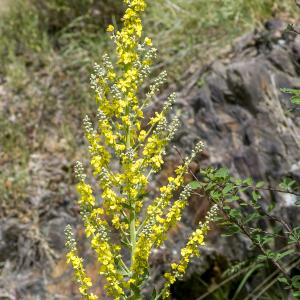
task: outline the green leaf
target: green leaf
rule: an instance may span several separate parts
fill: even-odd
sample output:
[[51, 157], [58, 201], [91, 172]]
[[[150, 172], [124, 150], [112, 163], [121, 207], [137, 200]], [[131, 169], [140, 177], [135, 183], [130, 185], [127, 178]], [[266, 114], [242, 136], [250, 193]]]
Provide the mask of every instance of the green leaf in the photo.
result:
[[296, 105], [300, 105], [300, 98], [298, 97], [292, 97], [291, 99], [291, 103]]
[[297, 275], [293, 277], [292, 280], [292, 286], [297, 289], [300, 289], [300, 275]]
[[[137, 286], [131, 283], [130, 285], [130, 289], [134, 292], [135, 296], [134, 294], [134, 298], [131, 299], [136, 299], [137, 295], [139, 298], [140, 294], [140, 288]], [[128, 299], [130, 299], [129, 297]]]
[[255, 203], [256, 202], [261, 198], [261, 197], [259, 193], [260, 192], [254, 191], [252, 193], [252, 197]]
[[220, 199], [221, 195], [219, 191], [214, 191], [214, 190], [210, 192], [210, 196], [213, 200], [218, 201]]
[[200, 182], [196, 181], [193, 181], [189, 183], [189, 186], [194, 190], [195, 190], [201, 187], [202, 186]]
[[[237, 201], [241, 198], [239, 197], [240, 196], [235, 195], [231, 196], [231, 197], [226, 199], [226, 202], [230, 203], [231, 202]], [[242, 204], [243, 203], [239, 204], [242, 205]]]
[[156, 289], [154, 289], [151, 296], [150, 300], [154, 300], [156, 298], [157, 294]]
[[236, 219], [241, 217], [242, 216], [240, 211], [237, 209], [231, 209], [229, 213], [229, 214], [231, 217]]
[[294, 203], [299, 206], [300, 204], [300, 199], [299, 199]]
[[292, 232], [289, 236], [289, 242], [288, 242], [289, 244], [296, 243], [300, 241], [300, 227], [295, 227]]
[[293, 187], [296, 182], [290, 178], [284, 178], [282, 182], [281, 182], [279, 186], [281, 186], [279, 187], [285, 190], [288, 191], [293, 188]]
[[236, 233], [239, 232], [240, 232], [240, 228], [238, 226], [234, 225], [231, 225], [233, 226], [228, 226], [230, 227], [226, 228], [226, 232], [223, 234], [221, 235], [224, 236], [231, 236]]
[[235, 188], [235, 185], [234, 185], [230, 183], [226, 184], [227, 185], [223, 188], [222, 193], [222, 194], [226, 196], [227, 194]]
[[122, 202], [122, 207], [126, 208], [127, 209], [131, 210], [132, 208], [129, 204], [123, 203]]
[[293, 292], [293, 296], [297, 298], [300, 298], [300, 291], [295, 291], [297, 292]]
[[226, 178], [229, 176], [229, 170], [226, 168], [222, 168], [218, 170], [217, 170], [215, 174], [216, 179], [217, 178], [221, 178], [225, 179]]
[[256, 212], [255, 212], [251, 214], [250, 214], [248, 218], [246, 218], [245, 223], [246, 224], [254, 220], [257, 220], [261, 218], [260, 214]]
[[265, 184], [265, 182], [261, 181], [256, 184], [256, 188], [260, 188], [264, 186]]
[[205, 191], [209, 191], [210, 190], [217, 185], [215, 184], [217, 183], [211, 182], [207, 184], [205, 188]]
[[279, 259], [281, 259], [291, 254], [294, 254], [295, 252], [295, 250], [293, 249], [289, 249], [291, 250], [288, 250], [282, 253], [279, 253]]
[[[281, 88], [283, 89], [279, 89], [283, 92], [289, 94], [296, 95], [300, 93], [300, 90], [296, 89], [288, 88]], [[287, 25], [290, 26], [294, 26], [291, 24]], [[289, 27], [292, 28], [294, 27]]]
[[245, 178], [247, 179], [243, 180], [243, 184], [250, 186], [254, 185], [253, 184], [253, 179], [249, 177], [250, 178]]
[[273, 212], [271, 211], [275, 209], [274, 208], [276, 207], [276, 204], [274, 203], [270, 203], [272, 204], [269, 204], [267, 208], [268, 212]]
[[265, 261], [269, 258], [265, 255], [259, 255], [257, 258], [258, 261]]
[[286, 277], [278, 277], [277, 280], [282, 283], [286, 284], [290, 284], [289, 283]]

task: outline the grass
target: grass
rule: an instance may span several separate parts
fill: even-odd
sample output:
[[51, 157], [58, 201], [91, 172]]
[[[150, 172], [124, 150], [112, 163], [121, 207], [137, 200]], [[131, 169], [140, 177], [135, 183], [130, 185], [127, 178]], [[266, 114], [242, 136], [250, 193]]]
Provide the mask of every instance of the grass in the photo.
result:
[[293, 5], [293, 1], [263, 0], [212, 0], [208, 1], [204, 0], [159, 0], [151, 2], [150, 10], [146, 18], [147, 28], [156, 43], [160, 52], [160, 66], [163, 65], [169, 72], [173, 80], [179, 79], [179, 74], [181, 74], [193, 63], [202, 63], [208, 59], [214, 57], [224, 46], [228, 45], [237, 37], [254, 27], [259, 25], [264, 21], [280, 12], [288, 12]]

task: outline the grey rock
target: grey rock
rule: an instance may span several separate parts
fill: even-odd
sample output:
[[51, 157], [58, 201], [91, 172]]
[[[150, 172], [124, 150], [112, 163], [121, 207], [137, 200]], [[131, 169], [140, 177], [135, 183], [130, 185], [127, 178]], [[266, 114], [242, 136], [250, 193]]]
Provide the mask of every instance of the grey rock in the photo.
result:
[[[226, 58], [215, 61], [202, 77], [202, 86], [194, 85], [186, 96], [187, 102], [185, 112], [182, 116], [183, 131], [186, 135], [179, 135], [177, 141], [181, 146], [184, 152], [189, 153], [191, 146], [191, 141], [195, 141], [195, 136], [202, 139], [206, 144], [206, 156], [199, 157], [199, 166], [227, 166], [234, 176], [242, 178], [252, 176], [256, 181], [263, 180], [272, 186], [276, 186], [283, 176], [292, 176], [300, 185], [300, 135], [299, 110], [288, 114], [288, 109], [294, 106], [289, 101], [290, 96], [281, 92], [281, 88], [300, 88], [299, 75], [300, 48], [299, 39], [292, 35], [287, 35], [283, 31], [283, 23], [278, 20], [272, 20], [266, 24], [267, 31], [259, 32], [253, 32], [236, 41], [230, 59]], [[209, 239], [209, 246], [215, 251], [214, 257], [223, 257], [222, 267], [226, 262], [238, 259], [244, 259], [253, 254], [249, 241], [237, 235], [234, 239], [225, 240], [219, 237], [215, 239]], [[295, 204], [296, 196], [279, 193], [273, 193], [265, 192], [266, 203], [272, 196], [276, 203], [276, 208], [274, 213], [283, 218], [292, 226], [300, 226], [300, 209]], [[175, 284], [174, 291], [176, 299], [186, 299], [179, 290], [187, 286], [195, 286], [194, 277], [204, 276], [211, 267], [206, 264], [210, 257], [203, 249], [203, 260], [199, 259], [192, 264], [188, 273], [181, 283]], [[196, 226], [190, 220], [197, 220], [196, 213], [204, 205], [205, 199], [191, 202], [192, 208], [184, 219], [186, 225], [191, 227]], [[175, 247], [180, 250], [180, 242]], [[199, 295], [200, 291], [195, 291], [194, 295]], [[191, 300], [195, 296], [189, 295]]]

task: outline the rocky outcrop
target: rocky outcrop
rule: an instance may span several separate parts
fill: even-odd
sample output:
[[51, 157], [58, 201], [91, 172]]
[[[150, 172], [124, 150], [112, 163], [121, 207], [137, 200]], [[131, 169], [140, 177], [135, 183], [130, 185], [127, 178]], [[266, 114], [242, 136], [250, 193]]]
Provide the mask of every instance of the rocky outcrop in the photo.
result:
[[[285, 26], [280, 20], [272, 20], [266, 23], [265, 30], [251, 32], [235, 41], [232, 51], [224, 58], [213, 62], [198, 72], [194, 82], [187, 81], [188, 88], [180, 92], [181, 103], [177, 106], [182, 112], [182, 120], [183, 126], [178, 136], [177, 144], [181, 145], [183, 151], [188, 152], [199, 138], [205, 142], [206, 146], [205, 154], [198, 159], [199, 167], [211, 165], [218, 167], [223, 166], [228, 167], [233, 175], [243, 178], [251, 176], [255, 180], [265, 180], [271, 187], [277, 185], [284, 176], [291, 176], [300, 184], [300, 124], [299, 111], [290, 103], [289, 96], [281, 91], [282, 88], [300, 88], [299, 76], [300, 72], [300, 38], [284, 31]], [[248, 241], [237, 237], [227, 240], [220, 238], [215, 231], [210, 239], [209, 246], [202, 250], [205, 259], [195, 262], [190, 268], [185, 280], [175, 285], [174, 292], [176, 299], [195, 299], [201, 292], [194, 283], [196, 279], [211, 273], [217, 261], [219, 270], [226, 266], [226, 261], [244, 258], [251, 253]], [[276, 213], [284, 217], [291, 225], [296, 226], [300, 225], [299, 208], [295, 205], [296, 197], [277, 193], [269, 192], [264, 195], [267, 202], [271, 197], [276, 203]], [[192, 227], [192, 220], [199, 220], [206, 208], [205, 199], [192, 199], [190, 210], [185, 223]], [[193, 292], [186, 287], [195, 287]]]

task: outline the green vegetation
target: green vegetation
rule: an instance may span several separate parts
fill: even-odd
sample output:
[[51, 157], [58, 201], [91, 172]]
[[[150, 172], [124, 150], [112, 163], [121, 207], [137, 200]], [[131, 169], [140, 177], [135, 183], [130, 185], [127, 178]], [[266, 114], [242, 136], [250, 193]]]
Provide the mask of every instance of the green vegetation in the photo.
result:
[[[199, 189], [201, 193], [205, 193], [211, 202], [217, 205], [221, 213], [218, 222], [221, 227], [225, 229], [223, 236], [229, 237], [238, 234], [243, 235], [251, 244], [252, 255], [249, 260], [238, 262], [235, 266], [231, 266], [223, 275], [224, 277], [217, 286], [201, 296], [199, 300], [205, 299], [209, 296], [224, 292], [225, 286], [240, 277], [239, 285], [231, 299], [264, 299], [287, 299], [291, 293], [296, 299], [300, 298], [300, 291], [299, 276], [291, 274], [291, 270], [299, 269], [300, 263], [298, 252], [300, 244], [300, 227], [290, 227], [289, 221], [276, 214], [274, 205], [266, 200], [263, 195], [268, 191], [279, 193], [288, 193], [298, 197], [300, 196], [294, 181], [285, 177], [278, 189], [270, 188], [263, 182], [255, 182], [250, 178], [242, 179], [231, 177], [229, 171], [225, 168], [217, 169], [209, 168], [201, 171], [202, 180], [190, 183], [195, 190]], [[249, 294], [242, 291], [249, 280], [260, 282]], [[226, 299], [230, 296], [223, 296], [219, 299]], [[299, 200], [295, 204], [300, 205]]]

